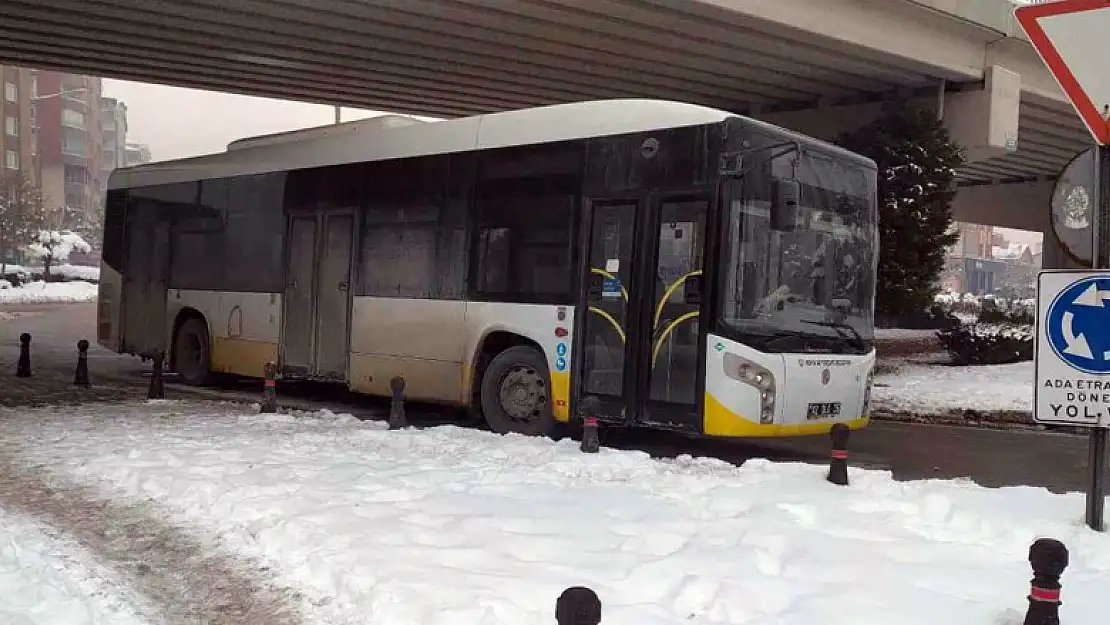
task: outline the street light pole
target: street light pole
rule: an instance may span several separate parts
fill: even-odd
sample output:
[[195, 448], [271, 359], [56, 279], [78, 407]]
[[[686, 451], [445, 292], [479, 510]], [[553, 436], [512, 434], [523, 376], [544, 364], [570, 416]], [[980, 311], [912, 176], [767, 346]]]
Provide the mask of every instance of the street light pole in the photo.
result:
[[334, 124], [339, 125], [341, 122], [341, 107], [337, 105], [334, 108]]

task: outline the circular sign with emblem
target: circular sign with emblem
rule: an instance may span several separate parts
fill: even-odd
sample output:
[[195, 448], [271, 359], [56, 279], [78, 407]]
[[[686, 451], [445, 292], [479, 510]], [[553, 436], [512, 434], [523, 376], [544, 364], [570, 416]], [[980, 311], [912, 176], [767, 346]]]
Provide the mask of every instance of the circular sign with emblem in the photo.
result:
[[1083, 267], [1092, 267], [1092, 214], [1094, 207], [1096, 176], [1097, 154], [1094, 149], [1089, 149], [1075, 156], [1065, 168], [1055, 183], [1051, 199], [1051, 215], [1052, 229], [1064, 252]]

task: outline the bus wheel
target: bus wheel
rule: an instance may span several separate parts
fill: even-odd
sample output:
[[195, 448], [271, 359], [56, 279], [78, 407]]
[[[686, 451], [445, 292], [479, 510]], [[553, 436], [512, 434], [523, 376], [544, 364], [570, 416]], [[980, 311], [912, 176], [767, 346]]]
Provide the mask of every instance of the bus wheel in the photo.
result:
[[174, 369], [186, 384], [197, 386], [203, 385], [209, 382], [211, 376], [210, 363], [210, 343], [207, 328], [204, 321], [194, 317], [185, 321], [178, 330], [174, 342]]
[[487, 423], [494, 432], [503, 434], [511, 432], [527, 435], [538, 436], [548, 435], [554, 428], [554, 420], [551, 408], [548, 368], [542, 354], [534, 348], [525, 346], [514, 346], [500, 353], [491, 361], [483, 376], [480, 399], [483, 413]]

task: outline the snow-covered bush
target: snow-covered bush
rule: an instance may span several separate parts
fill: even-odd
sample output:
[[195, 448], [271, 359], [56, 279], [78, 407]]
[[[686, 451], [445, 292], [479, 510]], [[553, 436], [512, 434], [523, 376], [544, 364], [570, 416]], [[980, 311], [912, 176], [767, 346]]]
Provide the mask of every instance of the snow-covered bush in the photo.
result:
[[980, 365], [1007, 364], [1032, 360], [1034, 347], [1032, 327], [1024, 325], [994, 324], [975, 324], [963, 324], [958, 327], [939, 331], [937, 335], [943, 345], [950, 355], [954, 364], [961, 365]]
[[32, 258], [40, 259], [43, 264], [43, 279], [48, 282], [52, 280], [50, 270], [53, 264], [65, 262], [73, 251], [87, 253], [91, 252], [91, 247], [79, 234], [65, 230], [60, 231], [46, 230], [41, 230], [36, 237], [34, 242], [27, 246], [27, 250]]
[[1035, 300], [1007, 300], [990, 296], [981, 296], [948, 292], [939, 294], [936, 298], [937, 304], [959, 320], [958, 325], [937, 332], [938, 339], [952, 358], [955, 365], [1005, 364], [1032, 360], [1034, 346]]
[[1036, 303], [1034, 299], [1019, 299], [1009, 300], [988, 295], [983, 296], [966, 293], [942, 292], [935, 297], [936, 304], [965, 323], [999, 323], [1034, 324], [1034, 318]]

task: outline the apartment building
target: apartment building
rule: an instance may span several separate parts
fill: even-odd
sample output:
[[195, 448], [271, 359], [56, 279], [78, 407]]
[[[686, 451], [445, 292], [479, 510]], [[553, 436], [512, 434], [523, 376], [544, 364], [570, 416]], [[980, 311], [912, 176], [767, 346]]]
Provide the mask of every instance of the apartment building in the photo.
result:
[[7, 171], [21, 171], [40, 187], [53, 216], [55, 226], [63, 226], [69, 217], [92, 213], [100, 208], [106, 178], [102, 178], [103, 158], [103, 136], [101, 114], [101, 78], [6, 66], [0, 66], [0, 82], [3, 86], [3, 109], [4, 131], [0, 141], [1, 164]]
[[125, 103], [114, 98], [101, 97], [101, 123], [103, 146], [103, 156], [101, 166], [101, 183], [105, 185], [112, 170], [126, 165], [126, 140], [128, 128], [127, 108]]

